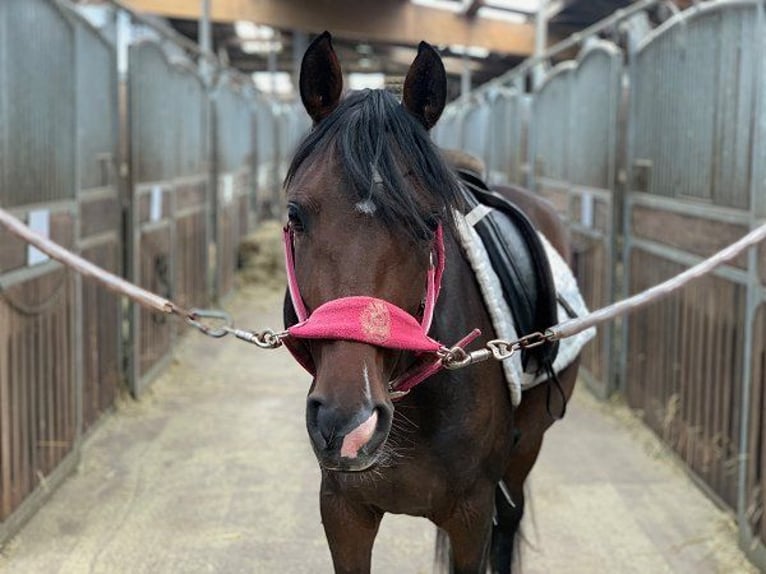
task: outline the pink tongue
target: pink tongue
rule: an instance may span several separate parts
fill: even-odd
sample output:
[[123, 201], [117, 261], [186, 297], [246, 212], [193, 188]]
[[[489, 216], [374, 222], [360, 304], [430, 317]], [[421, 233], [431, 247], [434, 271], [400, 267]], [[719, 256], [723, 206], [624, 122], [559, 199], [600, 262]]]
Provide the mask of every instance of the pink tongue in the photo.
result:
[[358, 452], [371, 438], [375, 430], [377, 422], [377, 411], [373, 411], [370, 417], [364, 422], [358, 426], [344, 437], [340, 453], [342, 457], [351, 458], [356, 458]]

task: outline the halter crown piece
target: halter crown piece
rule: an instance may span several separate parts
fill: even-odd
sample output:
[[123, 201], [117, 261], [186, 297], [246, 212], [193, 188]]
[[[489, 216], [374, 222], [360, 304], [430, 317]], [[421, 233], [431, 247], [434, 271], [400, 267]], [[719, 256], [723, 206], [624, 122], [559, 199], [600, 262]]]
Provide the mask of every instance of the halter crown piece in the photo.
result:
[[[435, 240], [427, 276], [423, 315], [420, 322], [410, 314], [399, 307], [385, 300], [367, 296], [349, 296], [328, 301], [309, 314], [301, 296], [295, 272], [293, 234], [289, 227], [284, 228], [283, 239], [289, 294], [299, 322], [287, 329], [289, 336], [285, 340], [285, 345], [299, 363], [312, 375], [316, 374], [315, 364], [303, 345], [296, 344], [296, 339], [322, 339], [355, 341], [385, 348], [435, 354], [443, 348], [442, 344], [428, 336], [440, 290], [445, 264], [445, 252], [442, 226], [438, 225], [435, 235]], [[400, 393], [405, 393], [441, 368], [441, 358], [417, 367], [401, 376], [390, 384], [391, 389]], [[476, 332], [459, 343], [466, 344], [480, 334]]]

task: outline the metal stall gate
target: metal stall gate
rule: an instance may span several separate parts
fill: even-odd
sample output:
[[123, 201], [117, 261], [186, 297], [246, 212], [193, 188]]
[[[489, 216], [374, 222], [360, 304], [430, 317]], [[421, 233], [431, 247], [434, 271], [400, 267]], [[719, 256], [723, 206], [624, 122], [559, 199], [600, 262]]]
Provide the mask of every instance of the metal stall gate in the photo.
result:
[[[766, 120], [764, 74], [764, 30], [762, 1], [738, 1], [703, 4], [670, 20], [641, 43], [632, 59], [629, 152], [631, 174], [625, 210], [625, 263], [627, 292], [634, 293], [667, 278], [743, 236], [764, 214], [763, 150]], [[677, 453], [724, 504], [738, 510], [744, 535], [749, 528], [764, 541], [763, 374], [763, 278], [764, 251], [761, 247], [760, 260], [754, 250], [676, 295], [628, 319], [623, 385], [629, 404], [642, 412], [644, 419]]]
[[256, 212], [261, 216], [266, 215], [275, 216], [279, 214], [280, 206], [279, 181], [276, 167], [277, 163], [276, 123], [274, 116], [273, 104], [265, 98], [259, 97], [255, 101], [256, 143], [255, 141], [257, 171], [255, 175], [256, 179]]
[[[192, 70], [181, 64], [171, 64], [161, 45], [151, 41], [142, 41], [130, 47], [128, 72], [131, 169], [132, 184], [130, 258], [131, 279], [141, 286], [168, 298], [177, 299], [183, 304], [207, 301], [209, 213], [207, 142], [208, 102], [203, 84]], [[175, 324], [166, 317], [134, 306], [132, 313], [132, 355], [130, 380], [132, 392], [137, 395], [149, 379], [169, 361], [175, 335]]]
[[473, 101], [465, 106], [462, 113], [461, 134], [459, 149], [478, 158], [486, 158], [488, 149], [489, 137], [490, 111], [488, 102], [483, 98], [479, 101]]
[[462, 114], [461, 107], [457, 105], [448, 105], [442, 116], [432, 130], [432, 139], [443, 149], [460, 149], [461, 145], [461, 130]]
[[[747, 445], [744, 451], [746, 466], [746, 476], [739, 478], [742, 487], [740, 518], [743, 547], [749, 549], [761, 568], [766, 569], [766, 244], [762, 244], [758, 250], [752, 250], [749, 255], [750, 289], [748, 304], [753, 318], [751, 347], [752, 353], [749, 364], [751, 385], [747, 398], [750, 403], [748, 424], [742, 426], [747, 429]], [[755, 133], [753, 138], [751, 174], [751, 212], [755, 221], [750, 226], [766, 222], [766, 9], [762, 4], [759, 10], [753, 50], [757, 67], [754, 79], [755, 93], [753, 126]]]
[[[75, 284], [72, 273], [0, 230], [0, 523], [0, 531], [10, 527], [6, 520], [62, 461], [74, 462], [70, 454], [78, 437], [78, 388], [76, 366]], [[8, 0], [0, 3], [0, 139], [3, 151], [0, 155], [0, 203], [32, 226], [68, 248], [75, 248], [77, 233], [76, 189], [77, 185], [75, 42], [75, 24], [58, 5], [42, 0]], [[34, 37], [28, 33], [32, 29], [40, 31]]]
[[[81, 256], [118, 275], [122, 274], [123, 226], [121, 201], [117, 183], [116, 163], [118, 139], [117, 78], [116, 51], [113, 45], [77, 15], [76, 41], [77, 57], [78, 178], [79, 236], [77, 244]], [[82, 430], [89, 428], [113, 403], [118, 391], [122, 373], [122, 351], [120, 329], [122, 322], [122, 307], [118, 297], [94, 283], [77, 279], [81, 292], [80, 340], [82, 363]]]
[[217, 296], [222, 297], [230, 293], [234, 286], [234, 276], [238, 263], [238, 247], [240, 238], [250, 229], [250, 211], [253, 186], [251, 168], [254, 133], [251, 103], [242, 91], [231, 79], [225, 77], [217, 89], [215, 99], [216, 137], [216, 179], [217, 183], [216, 204], [217, 238], [216, 242]]
[[571, 86], [573, 71], [576, 66], [574, 62], [566, 61], [553, 68], [545, 78], [533, 99], [530, 135], [532, 142], [526, 171], [533, 174], [534, 189], [549, 200], [568, 223], [570, 214], [569, 173], [568, 157], [569, 147], [569, 133], [571, 126]]
[[208, 276], [210, 271], [208, 247], [211, 241], [211, 194], [208, 189], [210, 177], [210, 157], [209, 142], [210, 104], [206, 86], [194, 68], [188, 64], [177, 63], [172, 66], [174, 90], [173, 101], [176, 156], [177, 160], [173, 185], [175, 234], [173, 239], [174, 279], [174, 297], [179, 304], [186, 307], [207, 305], [210, 300]]
[[528, 116], [524, 111], [524, 105], [525, 96], [514, 88], [504, 88], [488, 96], [489, 113], [488, 132], [488, 144], [485, 157], [488, 181], [492, 184], [504, 184], [511, 183], [519, 185], [524, 184], [524, 175], [522, 171], [522, 165], [526, 150], [525, 142]]
[[[616, 268], [616, 223], [619, 200], [615, 198], [616, 182], [618, 116], [622, 91], [622, 55], [618, 48], [609, 42], [595, 41], [582, 51], [576, 61], [562, 63], [552, 70], [535, 96], [532, 124], [536, 189], [551, 200], [568, 223], [572, 234], [574, 255], [573, 266], [582, 288], [584, 298], [590, 308], [598, 308], [613, 300]], [[582, 354], [582, 372], [591, 387], [602, 397], [614, 390], [610, 361], [613, 332], [611, 325], [606, 325]]]

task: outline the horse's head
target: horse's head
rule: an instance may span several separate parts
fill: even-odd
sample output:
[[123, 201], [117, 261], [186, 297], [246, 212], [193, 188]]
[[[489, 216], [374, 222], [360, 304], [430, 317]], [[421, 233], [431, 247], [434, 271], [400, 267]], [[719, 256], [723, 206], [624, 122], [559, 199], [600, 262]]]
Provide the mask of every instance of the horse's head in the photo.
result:
[[394, 411], [389, 392], [389, 381], [400, 373], [409, 357], [404, 350], [376, 344], [375, 338], [391, 329], [386, 301], [421, 321], [436, 228], [449, 214], [457, 193], [456, 182], [429, 139], [428, 131], [445, 108], [446, 76], [440, 57], [423, 42], [404, 82], [402, 104], [390, 93], [380, 90], [353, 92], [342, 100], [342, 74], [327, 32], [312, 42], [303, 59], [300, 78], [300, 96], [315, 126], [297, 150], [286, 180], [289, 220], [298, 303], [286, 306], [286, 322], [296, 323], [295, 306], [305, 306], [306, 315], [326, 304], [340, 299], [334, 313], [350, 312], [346, 297], [373, 297], [360, 312], [362, 327], [372, 338], [363, 343], [342, 336], [300, 340], [315, 377], [307, 399], [307, 429], [321, 466], [333, 470], [364, 470], [377, 462], [390, 430]]

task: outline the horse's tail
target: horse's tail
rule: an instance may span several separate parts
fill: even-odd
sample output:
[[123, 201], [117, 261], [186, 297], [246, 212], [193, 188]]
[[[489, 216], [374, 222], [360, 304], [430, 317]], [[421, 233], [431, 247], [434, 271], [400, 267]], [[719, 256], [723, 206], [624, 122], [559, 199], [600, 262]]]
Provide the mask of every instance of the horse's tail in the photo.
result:
[[[519, 500], [512, 498], [503, 480], [496, 486], [495, 497], [495, 518], [493, 523], [490, 553], [491, 573], [496, 574], [510, 574], [513, 565], [520, 565], [519, 528], [524, 512], [525, 500], [523, 494]], [[516, 568], [512, 569], [517, 572]]]

